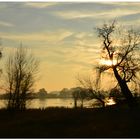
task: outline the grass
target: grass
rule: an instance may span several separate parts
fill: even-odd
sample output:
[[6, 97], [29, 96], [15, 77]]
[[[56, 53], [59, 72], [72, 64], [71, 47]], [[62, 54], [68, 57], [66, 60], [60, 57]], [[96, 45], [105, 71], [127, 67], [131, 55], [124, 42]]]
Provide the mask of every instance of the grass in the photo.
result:
[[0, 137], [3, 138], [140, 138], [140, 109], [134, 110], [130, 110], [126, 108], [118, 108], [113, 106], [111, 107], [107, 107], [104, 109], [101, 108], [97, 109], [82, 109], [54, 108], [49, 108], [44, 110], [34, 109], [28, 110], [21, 112], [9, 112], [5, 110], [0, 110]]

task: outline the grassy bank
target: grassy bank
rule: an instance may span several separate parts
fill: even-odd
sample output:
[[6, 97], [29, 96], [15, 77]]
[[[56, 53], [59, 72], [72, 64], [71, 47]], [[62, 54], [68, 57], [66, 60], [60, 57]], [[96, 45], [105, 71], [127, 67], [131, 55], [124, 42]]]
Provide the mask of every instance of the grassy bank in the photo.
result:
[[14, 138], [48, 138], [46, 137], [53, 138], [108, 138], [134, 138], [139, 137], [140, 139], [140, 109], [135, 110], [123, 109], [119, 109], [115, 107], [107, 107], [109, 108], [101, 109], [76, 109], [54, 108], [49, 108], [45, 110], [27, 110], [23, 112], [8, 112], [5, 110], [0, 110], [0, 137], [3, 138], [9, 138], [7, 137]]

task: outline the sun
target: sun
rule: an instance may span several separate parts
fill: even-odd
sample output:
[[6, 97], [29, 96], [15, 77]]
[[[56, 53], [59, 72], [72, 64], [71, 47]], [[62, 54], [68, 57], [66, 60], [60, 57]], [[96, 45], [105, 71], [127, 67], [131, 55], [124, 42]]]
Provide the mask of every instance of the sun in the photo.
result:
[[114, 61], [103, 59], [102, 58], [99, 62], [99, 64], [104, 65], [111, 66], [117, 64], [117, 60], [112, 60]]

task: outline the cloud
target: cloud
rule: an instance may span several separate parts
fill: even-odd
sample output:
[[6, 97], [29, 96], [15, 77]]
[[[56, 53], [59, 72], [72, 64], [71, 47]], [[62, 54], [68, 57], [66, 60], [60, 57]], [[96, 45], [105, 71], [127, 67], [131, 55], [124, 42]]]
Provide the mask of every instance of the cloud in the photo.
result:
[[[97, 27], [104, 23], [104, 20], [108, 21], [115, 18], [119, 19], [119, 22], [124, 22], [125, 25], [130, 22], [138, 25], [140, 14], [139, 3], [118, 3], [114, 2], [110, 3], [81, 3], [68, 3], [66, 2], [61, 4], [53, 2], [32, 2], [20, 3], [5, 3], [5, 5], [0, 4], [0, 20], [1, 18], [0, 25], [1, 29], [0, 31], [0, 35], [3, 39], [3, 45], [9, 47], [9, 53], [13, 52], [13, 47], [19, 46], [19, 41], [23, 41], [23, 46], [31, 47], [34, 52], [35, 56], [41, 60], [41, 74], [43, 75], [44, 81], [40, 81], [40, 87], [44, 86], [45, 87], [52, 89], [63, 87], [71, 86], [74, 79], [75, 74], [85, 72], [92, 69], [98, 62], [97, 60], [100, 58], [100, 48], [101, 42], [97, 38], [97, 34], [94, 33], [93, 27]], [[9, 23], [4, 21], [10, 21]], [[6, 52], [3, 53], [7, 54]]]
[[56, 5], [57, 4], [59, 3], [55, 2], [46, 2], [48, 3], [44, 2], [27, 2], [25, 5], [29, 7], [38, 8], [44, 8]]
[[63, 40], [67, 37], [73, 34], [71, 33], [73, 32], [66, 30], [61, 29], [63, 30], [58, 29], [60, 30], [49, 32], [44, 32], [28, 33], [6, 33], [2, 32], [1, 31], [0, 36], [2, 36], [2, 38], [11, 40], [24, 41], [39, 41], [54, 42], [58, 42]]
[[60, 41], [61, 41], [68, 37], [69, 36], [73, 34], [73, 32], [66, 30], [60, 30], [56, 31], [48, 33], [47, 34], [48, 41], [57, 41], [55, 40]]
[[90, 18], [103, 19], [108, 18], [106, 19], [111, 18], [122, 16], [123, 16], [131, 14], [136, 14], [139, 12], [137, 11], [130, 10], [124, 9], [114, 9], [116, 10], [112, 10], [101, 12], [97, 12], [97, 13], [94, 11], [72, 11], [74, 10], [70, 11], [66, 11], [64, 12], [60, 11], [53, 13], [60, 17], [64, 19], [75, 19]]
[[131, 20], [135, 21], [133, 20], [138, 21], [139, 21], [140, 15], [140, 10], [138, 13], [134, 13], [126, 15], [121, 16], [120, 19], [126, 21], [133, 21]]
[[14, 25], [10, 23], [2, 21], [0, 21], [0, 26], [9, 27], [13, 27]]
[[[106, 3], [109, 4], [113, 6], [116, 6], [122, 8], [133, 9], [137, 10], [135, 9], [139, 9], [140, 3], [140, 2], [135, 2], [137, 1], [133, 2], [133, 1], [126, 2], [120, 1], [122, 2], [116, 2], [118, 1], [114, 2], [113, 1], [111, 2]], [[103, 2], [104, 4], [107, 2]], [[130, 5], [131, 5], [131, 6], [130, 7]]]
[[72, 19], [81, 18], [85, 18], [89, 17], [87, 18], [91, 17], [95, 17], [95, 13], [93, 12], [89, 12], [85, 11], [87, 12], [75, 11], [62, 11], [64, 12], [59, 11], [54, 13], [56, 14], [56, 15], [62, 18], [67, 19]]

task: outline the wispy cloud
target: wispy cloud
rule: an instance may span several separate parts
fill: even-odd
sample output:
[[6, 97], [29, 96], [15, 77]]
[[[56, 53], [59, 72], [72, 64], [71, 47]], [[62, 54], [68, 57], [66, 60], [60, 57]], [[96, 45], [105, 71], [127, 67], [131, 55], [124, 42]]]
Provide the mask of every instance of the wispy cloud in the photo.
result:
[[25, 41], [46, 41], [50, 42], [54, 43], [52, 42], [57, 42], [61, 41], [67, 37], [73, 34], [72, 32], [67, 30], [59, 29], [60, 30], [49, 32], [44, 32], [28, 33], [29, 34], [21, 33], [4, 33], [4, 32], [2, 33], [1, 31], [0, 36], [1, 36], [5, 39]]
[[100, 18], [104, 19], [106, 17], [107, 19], [110, 18], [116, 17], [123, 16], [131, 14], [136, 14], [140, 11], [133, 11], [125, 9], [115, 9], [117, 10], [112, 10], [101, 12], [96, 13], [95, 11], [72, 11], [74, 10], [70, 11], [61, 12], [63, 11], [60, 12], [60, 11], [53, 13], [60, 17], [66, 19], [71, 19], [86, 18], [93, 18], [100, 19], [98, 18], [102, 19]]
[[0, 21], [0, 26], [11, 27], [15, 26], [11, 23], [3, 21]]
[[51, 6], [53, 6], [59, 3], [55, 2], [46, 2], [48, 3], [44, 2], [28, 2], [24, 5], [35, 8], [45, 8]]

